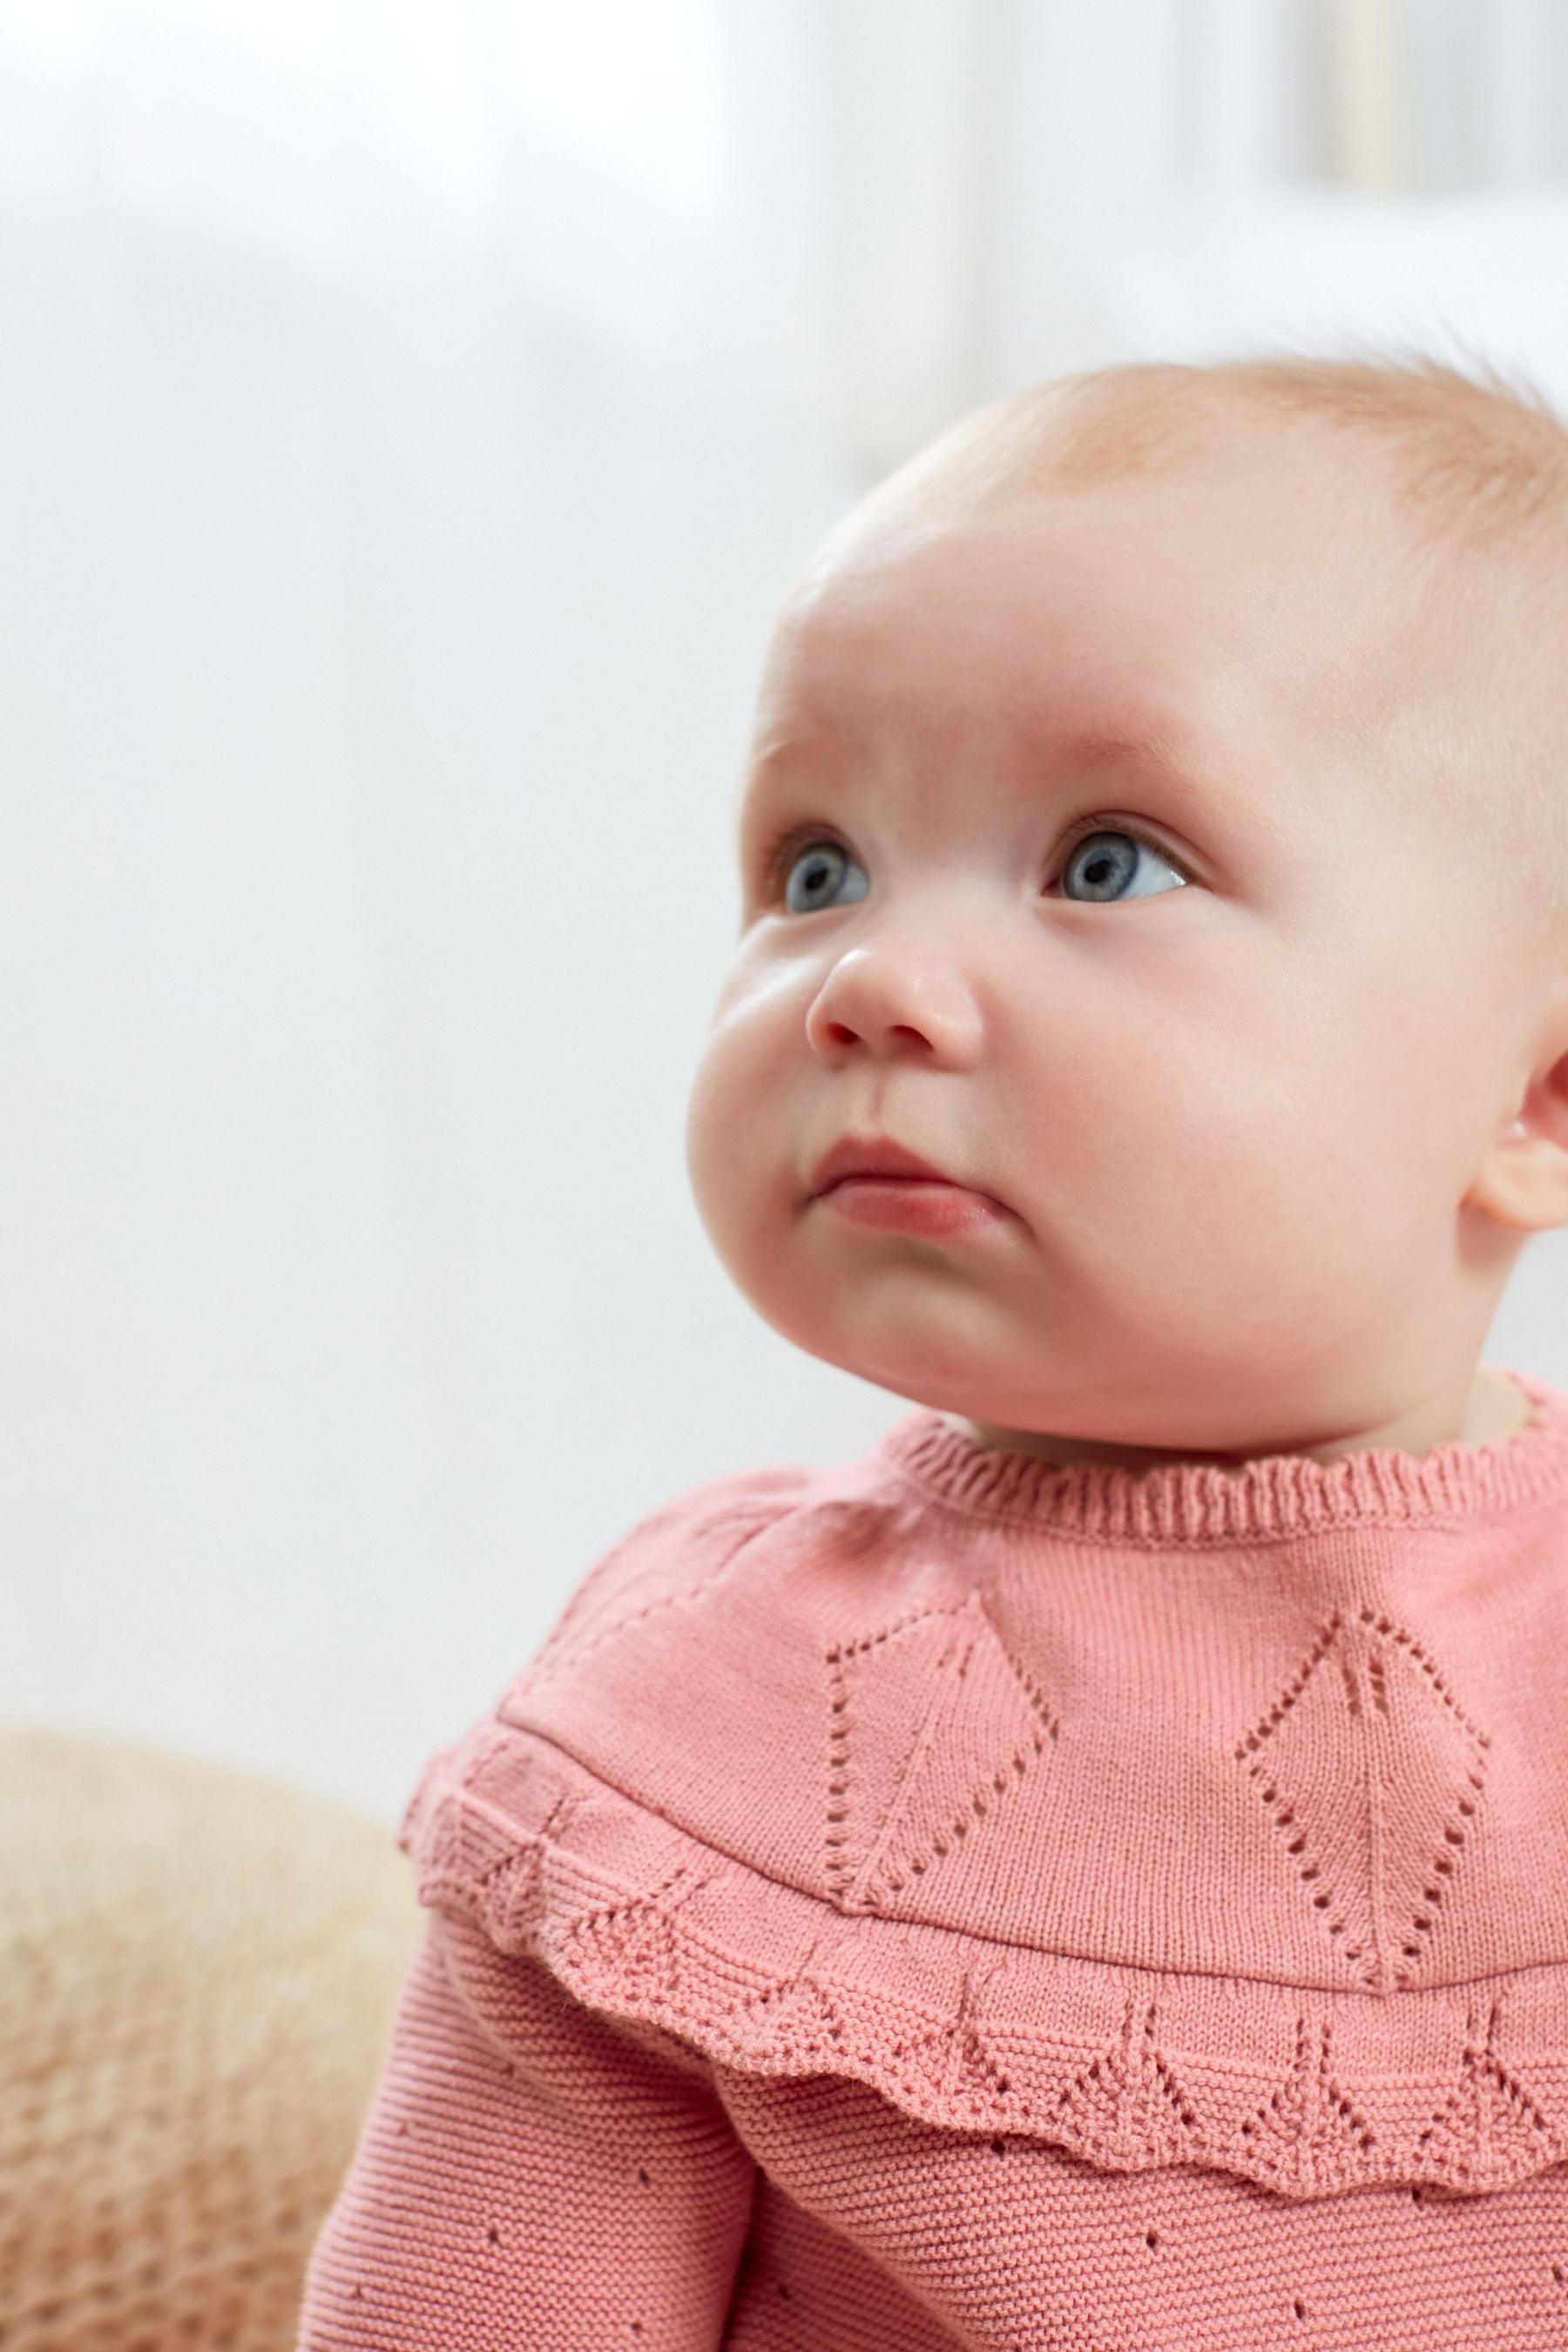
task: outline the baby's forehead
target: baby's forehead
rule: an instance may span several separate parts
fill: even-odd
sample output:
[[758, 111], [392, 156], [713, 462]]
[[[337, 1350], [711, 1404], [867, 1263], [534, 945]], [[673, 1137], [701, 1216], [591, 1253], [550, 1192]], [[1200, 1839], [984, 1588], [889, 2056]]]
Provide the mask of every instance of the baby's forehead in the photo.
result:
[[1077, 730], [1089, 739], [1177, 735], [1209, 723], [1205, 705], [1274, 692], [1293, 698], [1307, 677], [1334, 675], [1324, 714], [1342, 709], [1343, 682], [1360, 665], [1384, 659], [1392, 621], [1405, 611], [1408, 552], [1366, 501], [1321, 467], [1271, 466], [1255, 450], [1200, 475], [1136, 472], [1079, 488], [1048, 473], [1002, 487], [940, 475], [868, 501], [835, 533], [784, 604], [763, 681], [763, 726], [787, 716], [789, 732], [900, 722], [927, 731], [948, 715], [1014, 727]]
[[1403, 364], [1278, 361], [1206, 366], [1131, 366], [1027, 388], [966, 417], [873, 492], [827, 542], [828, 555], [916, 516], [932, 530], [1075, 498], [1195, 501], [1194, 530], [1245, 537], [1248, 508], [1266, 513], [1284, 563], [1308, 561], [1310, 533], [1281, 525], [1315, 520], [1328, 559], [1357, 568], [1381, 564], [1394, 589], [1436, 590], [1429, 604], [1436, 625], [1479, 581], [1484, 598], [1545, 579], [1561, 588], [1568, 569], [1568, 430], [1545, 409], [1500, 385], [1477, 383], [1431, 362]]
[[768, 677], [773, 690], [838, 682], [855, 698], [846, 663], [894, 631], [929, 637], [934, 612], [983, 671], [992, 667], [977, 621], [990, 578], [1007, 551], [1039, 609], [1042, 639], [1080, 636], [1098, 613], [1134, 661], [1148, 661], [1152, 644], [1207, 631], [1216, 646], [1270, 626], [1286, 636], [1307, 621], [1337, 639], [1338, 677], [1325, 712], [1369, 691], [1373, 717], [1412, 698], [1431, 671], [1443, 693], [1460, 672], [1476, 709], [1520, 690], [1513, 670], [1557, 661], [1568, 607], [1568, 434], [1551, 417], [1443, 372], [1261, 362], [1250, 368], [1132, 368], [1030, 389], [967, 418], [861, 502], [827, 540], [782, 612]]
[[1300, 579], [1315, 562], [1400, 583], [1421, 568], [1430, 533], [1424, 512], [1412, 510], [1407, 473], [1384, 439], [1333, 432], [1319, 415], [1285, 415], [1198, 371], [1175, 402], [1139, 390], [1134, 400], [1118, 377], [1080, 412], [1061, 386], [980, 412], [871, 492], [828, 537], [784, 607], [785, 629], [853, 621], [879, 588], [927, 582], [961, 597], [1013, 557], [1043, 601], [1062, 586], [1100, 593], [1119, 569], [1183, 593], [1184, 578], [1211, 571], [1214, 549], [1258, 575]]

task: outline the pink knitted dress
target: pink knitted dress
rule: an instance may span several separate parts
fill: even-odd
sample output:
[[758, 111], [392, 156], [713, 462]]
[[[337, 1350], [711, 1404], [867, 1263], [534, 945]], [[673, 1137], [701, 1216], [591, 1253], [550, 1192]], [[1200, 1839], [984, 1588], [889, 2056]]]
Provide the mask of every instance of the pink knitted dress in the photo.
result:
[[1568, 1392], [1516, 1372], [1534, 1418], [1492, 1446], [1159, 1468], [1148, 1475], [984, 1450], [919, 1409], [849, 1465], [759, 1469], [702, 1485], [645, 1518], [587, 1577], [538, 1655], [482, 1722], [430, 1763], [401, 1832], [431, 1917], [353, 2167], [313, 2252], [300, 2342], [312, 2352], [1547, 2352], [1568, 2346]]

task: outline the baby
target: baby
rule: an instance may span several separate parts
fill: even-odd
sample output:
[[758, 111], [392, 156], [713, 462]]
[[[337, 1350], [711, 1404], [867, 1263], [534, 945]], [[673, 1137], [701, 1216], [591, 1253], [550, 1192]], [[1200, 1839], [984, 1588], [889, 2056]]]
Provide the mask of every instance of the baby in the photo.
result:
[[705, 1226], [742, 1292], [784, 1337], [913, 1405], [860, 1461], [735, 1472], [655, 1509], [599, 1562], [492, 1712], [429, 1763], [401, 1831], [429, 1918], [353, 2165], [310, 2261], [300, 2347], [600, 2352], [1266, 2352], [1278, 2346], [1542, 2352], [1568, 2336], [1568, 1394], [1478, 1360], [1524, 1236], [1568, 1218], [1568, 432], [1520, 397], [1437, 367], [1289, 362], [1121, 370], [1026, 392], [967, 420], [862, 503], [787, 598], [765, 671], [740, 813], [742, 924], [690, 1102], [689, 1169]]

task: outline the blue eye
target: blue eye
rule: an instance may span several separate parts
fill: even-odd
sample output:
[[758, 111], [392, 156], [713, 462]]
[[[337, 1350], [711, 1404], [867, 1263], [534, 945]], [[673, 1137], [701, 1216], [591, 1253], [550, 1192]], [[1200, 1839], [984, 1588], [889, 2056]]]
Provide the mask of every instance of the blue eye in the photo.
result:
[[787, 873], [784, 889], [785, 904], [791, 913], [815, 912], [835, 902], [834, 894], [846, 877], [858, 877], [858, 887], [852, 887], [837, 903], [848, 903], [866, 898], [870, 885], [863, 868], [835, 843], [824, 840], [806, 845], [792, 861]]
[[[1188, 879], [1151, 840], [1127, 831], [1108, 828], [1087, 835], [1074, 845], [1062, 876], [1063, 895], [1078, 896], [1080, 904], [1160, 894], [1167, 886], [1158, 885], [1125, 887], [1137, 871], [1141, 856], [1152, 856], [1173, 878], [1173, 887], [1184, 887]], [[1075, 876], [1084, 886], [1081, 894], [1068, 893], [1067, 886]]]

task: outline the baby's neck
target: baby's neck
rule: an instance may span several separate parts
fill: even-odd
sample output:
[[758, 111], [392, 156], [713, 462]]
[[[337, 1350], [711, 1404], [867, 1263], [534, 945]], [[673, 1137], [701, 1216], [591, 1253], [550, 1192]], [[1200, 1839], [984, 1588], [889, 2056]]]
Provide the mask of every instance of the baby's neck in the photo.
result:
[[941, 1416], [950, 1427], [984, 1447], [1026, 1453], [1062, 1465], [1084, 1460], [1126, 1468], [1138, 1475], [1165, 1464], [1207, 1464], [1235, 1475], [1258, 1453], [1296, 1452], [1326, 1464], [1357, 1451], [1388, 1447], [1418, 1455], [1440, 1442], [1478, 1447], [1505, 1440], [1528, 1423], [1532, 1410], [1530, 1400], [1508, 1375], [1484, 1369], [1478, 1370], [1458, 1429], [1439, 1407], [1426, 1405], [1384, 1427], [1339, 1439], [1321, 1446], [1266, 1448], [1222, 1454], [1131, 1446], [998, 1427], [944, 1412]]

